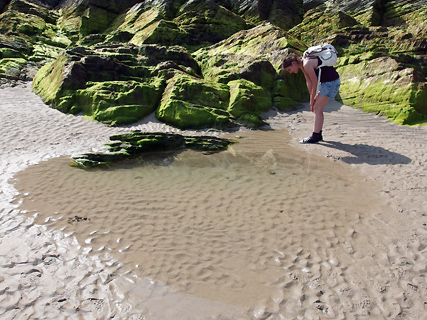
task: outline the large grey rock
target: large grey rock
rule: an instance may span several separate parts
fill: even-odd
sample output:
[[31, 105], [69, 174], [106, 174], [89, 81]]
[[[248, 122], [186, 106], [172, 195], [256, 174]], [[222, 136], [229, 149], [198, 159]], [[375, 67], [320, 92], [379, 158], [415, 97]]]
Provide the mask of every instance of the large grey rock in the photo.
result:
[[302, 0], [289, 0], [285, 1], [281, 0], [217, 0], [215, 1], [235, 12], [249, 19], [255, 19], [259, 21], [269, 21], [286, 30], [291, 28], [302, 21], [304, 13]]

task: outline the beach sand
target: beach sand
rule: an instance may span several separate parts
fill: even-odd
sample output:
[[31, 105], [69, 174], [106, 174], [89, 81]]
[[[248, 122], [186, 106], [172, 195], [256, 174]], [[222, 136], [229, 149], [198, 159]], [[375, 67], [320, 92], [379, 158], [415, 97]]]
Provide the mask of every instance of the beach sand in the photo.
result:
[[[0, 250], [0, 316], [6, 319], [66, 318], [71, 319], [285, 319], [424, 319], [427, 307], [427, 272], [426, 127], [405, 127], [396, 125], [383, 118], [332, 102], [327, 107], [325, 115], [324, 142], [317, 145], [299, 145], [298, 140], [310, 134], [313, 118], [307, 106], [289, 113], [270, 112], [265, 115], [273, 130], [254, 132], [244, 130], [223, 135], [240, 140], [228, 152], [206, 156], [191, 151], [171, 155], [163, 161], [144, 161], [142, 166], [120, 165], [109, 171], [99, 170], [88, 172], [68, 166], [70, 154], [99, 150], [112, 134], [135, 130], [179, 132], [152, 119], [124, 128], [109, 127], [80, 117], [68, 116], [47, 107], [32, 91], [29, 85], [0, 90], [1, 136]], [[68, 223], [74, 215], [87, 216], [91, 220]], [[312, 187], [317, 190], [311, 198], [306, 197]]]

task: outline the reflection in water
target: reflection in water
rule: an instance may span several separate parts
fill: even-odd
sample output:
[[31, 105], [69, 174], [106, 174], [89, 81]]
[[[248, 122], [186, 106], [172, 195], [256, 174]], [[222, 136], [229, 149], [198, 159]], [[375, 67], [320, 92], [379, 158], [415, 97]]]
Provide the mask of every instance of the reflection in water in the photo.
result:
[[[61, 228], [67, 233], [73, 233], [88, 254], [99, 255], [111, 253], [140, 276], [162, 281], [174, 289], [200, 297], [229, 303], [248, 309], [260, 301], [266, 301], [263, 308], [296, 310], [304, 304], [303, 299], [297, 302], [294, 297], [315, 295], [323, 278], [352, 264], [346, 257], [354, 252], [356, 230], [363, 229], [379, 206], [375, 190], [346, 166], [295, 150], [288, 146], [285, 131], [244, 132], [238, 143], [225, 152], [207, 155], [192, 150], [164, 157], [142, 158], [132, 163], [122, 163], [107, 169], [82, 170], [68, 166], [70, 159], [54, 159], [29, 168], [17, 176], [16, 188], [23, 194], [28, 193], [23, 202], [23, 208], [38, 211], [37, 223], [48, 223], [53, 228]], [[89, 219], [72, 221], [75, 216]], [[312, 292], [304, 291], [303, 287], [311, 288]]]

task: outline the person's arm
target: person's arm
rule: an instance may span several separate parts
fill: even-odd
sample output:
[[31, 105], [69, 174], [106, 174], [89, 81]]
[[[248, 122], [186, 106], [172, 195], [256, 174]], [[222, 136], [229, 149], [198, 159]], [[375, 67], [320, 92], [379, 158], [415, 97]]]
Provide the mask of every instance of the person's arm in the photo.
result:
[[317, 91], [317, 85], [318, 79], [314, 70], [315, 67], [317, 67], [317, 59], [304, 59], [303, 62], [303, 66], [302, 70], [306, 79], [307, 87], [310, 94], [310, 102], [311, 110], [313, 107], [315, 102]]

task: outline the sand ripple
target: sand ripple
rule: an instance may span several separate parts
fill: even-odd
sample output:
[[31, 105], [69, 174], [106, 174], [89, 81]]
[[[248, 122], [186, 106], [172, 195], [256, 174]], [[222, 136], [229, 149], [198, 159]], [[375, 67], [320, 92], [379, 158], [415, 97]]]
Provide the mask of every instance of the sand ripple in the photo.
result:
[[[22, 195], [8, 181], [17, 172], [33, 164], [56, 157], [90, 151], [101, 146], [111, 135], [137, 129], [152, 131], [175, 131], [150, 119], [135, 126], [114, 129], [79, 117], [70, 117], [48, 108], [27, 87], [0, 89], [0, 111], [2, 115], [0, 130], [1, 155], [0, 160], [0, 315], [2, 319], [33, 318], [101, 319], [110, 317], [131, 319], [424, 319], [427, 297], [426, 271], [427, 225], [426, 202], [426, 127], [404, 127], [395, 125], [383, 118], [331, 103], [326, 108], [324, 143], [314, 146], [299, 146], [297, 141], [311, 131], [312, 115], [307, 108], [291, 113], [271, 113], [266, 115], [274, 131], [252, 133], [243, 131], [234, 134], [241, 136], [241, 142], [228, 152], [201, 159], [199, 154], [185, 152], [167, 157], [166, 161], [144, 162], [138, 167], [120, 166], [110, 172], [96, 171], [89, 173], [66, 166], [68, 160], [56, 159], [33, 166], [25, 174], [31, 181], [20, 180]], [[16, 209], [21, 196], [29, 211], [26, 215]], [[77, 214], [91, 219], [68, 223]]]
[[[349, 281], [343, 273], [354, 266], [354, 257], [367, 254], [359, 248], [370, 244], [366, 231], [374, 215], [381, 210], [385, 201], [377, 196], [372, 185], [342, 165], [296, 151], [288, 146], [284, 131], [270, 132], [248, 132], [240, 136], [240, 143], [228, 151], [211, 156], [189, 151], [157, 159], [140, 159], [137, 164], [129, 163], [115, 166], [110, 169], [83, 170], [69, 167], [70, 159], [54, 159], [29, 168], [16, 176], [16, 188], [26, 196], [23, 207], [40, 213], [36, 220], [73, 235], [90, 255], [112, 254], [140, 277], [147, 277], [166, 284], [172, 288], [201, 298], [233, 304], [251, 312], [256, 318], [263, 318], [267, 314], [288, 314], [298, 316], [309, 311], [330, 314], [339, 300], [330, 289], [351, 291], [342, 287]], [[371, 308], [369, 300], [358, 292], [346, 295], [352, 309], [363, 311]], [[70, 224], [69, 218], [77, 215], [91, 219]], [[359, 273], [366, 267], [354, 267]], [[376, 266], [377, 260], [365, 262]]]

